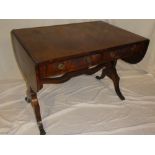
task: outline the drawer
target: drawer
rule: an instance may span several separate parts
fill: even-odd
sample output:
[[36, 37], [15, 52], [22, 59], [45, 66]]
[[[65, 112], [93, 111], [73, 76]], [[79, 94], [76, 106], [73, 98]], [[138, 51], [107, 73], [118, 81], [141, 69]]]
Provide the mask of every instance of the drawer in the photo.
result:
[[54, 76], [64, 74], [68, 72], [77, 71], [83, 69], [90, 68], [88, 67], [94, 66], [102, 62], [102, 58], [100, 54], [96, 54], [94, 55], [86, 56], [78, 58], [76, 58], [68, 60], [57, 62], [54, 63], [40, 64], [39, 69], [40, 74], [41, 78], [50, 76]]
[[119, 48], [119, 49], [108, 51], [105, 52], [104, 55], [103, 59], [106, 59], [103, 61], [110, 61], [116, 59], [122, 59], [134, 56], [137, 54], [140, 54], [141, 50], [142, 52], [143, 46], [142, 44], [134, 44], [132, 45], [128, 45], [124, 47]]
[[[64, 74], [69, 72], [76, 71], [89, 68], [90, 67], [97, 65], [104, 62], [108, 62], [119, 59], [123, 59], [123, 60], [132, 62], [133, 61], [138, 60], [139, 55], [145, 50], [145, 48], [144, 44], [138, 43], [139, 44], [128, 45], [124, 47], [121, 47], [118, 49], [107, 51], [103, 51], [102, 54], [95, 54], [93, 55], [76, 58], [71, 59], [57, 62], [42, 64], [39, 65], [39, 67], [40, 77], [42, 78], [51, 76], [55, 76]], [[128, 59], [133, 58], [130, 60]]]
[[150, 42], [147, 41], [145, 42], [143, 42], [135, 44], [134, 45], [130, 47], [130, 53], [129, 51], [127, 55], [123, 55], [122, 57], [122, 61], [123, 60], [129, 63], [134, 64], [135, 64], [141, 61], [144, 57], [146, 53], [148, 47], [148, 43]]
[[113, 51], [110, 52], [109, 56], [114, 59], [125, 58], [123, 57], [128, 57], [134, 54], [135, 50], [137, 49], [137, 45], [133, 45], [131, 46], [123, 47], [117, 50]]

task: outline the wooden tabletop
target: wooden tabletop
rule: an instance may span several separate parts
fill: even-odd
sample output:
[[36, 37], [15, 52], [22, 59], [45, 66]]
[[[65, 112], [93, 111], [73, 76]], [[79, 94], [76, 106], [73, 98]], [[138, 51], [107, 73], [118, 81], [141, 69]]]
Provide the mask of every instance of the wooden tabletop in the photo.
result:
[[18, 40], [27, 52], [32, 58], [35, 63], [41, 63], [47, 61], [52, 61], [57, 59], [73, 57], [85, 55], [89, 54], [92, 52], [103, 52], [108, 49], [112, 48], [126, 45], [146, 40], [146, 38], [140, 36], [119, 28], [106, 23], [101, 21], [96, 21], [94, 22], [90, 22], [71, 24], [51, 26], [32, 28], [21, 29], [13, 30], [12, 33], [16, 36]]

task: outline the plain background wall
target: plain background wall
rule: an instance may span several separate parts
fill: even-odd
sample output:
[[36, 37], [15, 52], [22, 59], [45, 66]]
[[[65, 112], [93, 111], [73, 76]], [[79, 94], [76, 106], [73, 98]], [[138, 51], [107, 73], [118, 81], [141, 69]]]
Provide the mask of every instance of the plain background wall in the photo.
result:
[[[89, 20], [79, 19], [60, 19], [58, 20], [54, 19], [46, 20], [42, 19], [38, 20], [10, 20], [6, 19], [8, 20], [0, 20], [0, 80], [7, 79], [21, 79], [22, 77], [20, 72], [18, 68], [14, 57], [11, 41], [10, 35], [10, 31], [13, 29], [20, 28], [33, 27], [38, 26], [55, 25], [68, 23], [72, 23], [79, 22], [87, 21]], [[155, 25], [155, 21], [153, 20], [122, 20], [116, 19], [118, 20], [114, 20], [110, 19], [112, 20], [105, 20], [108, 22], [114, 25], [116, 25], [130, 31], [150, 38], [151, 35], [153, 31]]]
[[127, 19], [122, 19], [124, 20], [118, 19], [111, 19], [113, 20], [108, 20], [109, 22], [110, 23], [117, 26], [125, 29], [138, 34], [143, 36], [146, 37], [150, 38], [154, 29], [155, 24], [155, 20], [153, 19], [149, 20], [145, 19], [129, 19], [131, 20]]

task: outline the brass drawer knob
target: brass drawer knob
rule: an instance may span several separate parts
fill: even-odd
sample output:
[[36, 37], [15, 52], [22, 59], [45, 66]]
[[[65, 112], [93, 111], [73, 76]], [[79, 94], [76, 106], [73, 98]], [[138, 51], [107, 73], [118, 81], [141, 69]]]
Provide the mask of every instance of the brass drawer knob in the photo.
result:
[[86, 57], [86, 62], [89, 64], [91, 64], [91, 58], [90, 57]]
[[111, 52], [110, 55], [112, 58], [116, 58], [117, 56], [118, 55], [114, 52]]
[[63, 70], [65, 67], [66, 66], [62, 63], [60, 63], [59, 65], [58, 63], [58, 68], [59, 70]]

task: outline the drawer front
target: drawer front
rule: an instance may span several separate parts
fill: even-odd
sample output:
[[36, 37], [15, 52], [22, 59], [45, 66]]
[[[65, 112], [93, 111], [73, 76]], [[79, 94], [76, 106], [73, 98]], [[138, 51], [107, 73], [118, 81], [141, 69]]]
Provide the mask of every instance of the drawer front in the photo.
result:
[[120, 59], [118, 58], [122, 59], [123, 58], [132, 56], [137, 49], [139, 47], [136, 45], [130, 45], [132, 46], [123, 47], [117, 50], [113, 50], [108, 52], [110, 53], [106, 53], [106, 54], [109, 59], [113, 58], [111, 59]]
[[104, 52], [103, 61], [108, 61], [118, 59], [128, 59], [133, 57], [134, 58], [141, 57], [146, 50], [146, 45], [143, 43], [138, 43], [136, 44], [130, 45], [123, 47], [120, 48], [116, 50], [113, 50]]
[[96, 54], [94, 55], [88, 56], [77, 58], [76, 58], [69, 60], [58, 62], [45, 64], [41, 64], [39, 67], [40, 76], [43, 77], [53, 76], [58, 75], [64, 74], [68, 72], [77, 71], [83, 69], [85, 69], [98, 64], [99, 63], [101, 63], [102, 59], [102, 58], [100, 54]]
[[125, 54], [122, 58], [122, 60], [123, 60], [131, 64], [135, 64], [141, 61], [144, 57], [146, 53], [149, 43], [147, 40], [146, 42], [138, 43], [134, 45], [130, 48], [130, 52], [127, 52], [130, 54], [126, 56]]
[[[39, 67], [40, 77], [42, 78], [51, 76], [55, 76], [67, 73], [68, 72], [77, 71], [82, 69], [86, 69], [93, 66], [97, 65], [104, 62], [108, 62], [119, 59], [123, 59], [124, 60], [132, 63], [133, 60], [134, 62], [138, 60], [138, 57], [142, 57], [141, 56], [146, 49], [146, 45], [144, 44], [138, 43], [140, 44], [127, 45], [129, 46], [122, 47], [118, 49], [114, 50], [107, 51], [103, 51], [102, 54], [96, 54], [88, 56], [81, 57], [63, 61], [59, 62], [43, 64], [42, 63]], [[137, 60], [134, 60], [135, 59]]]

